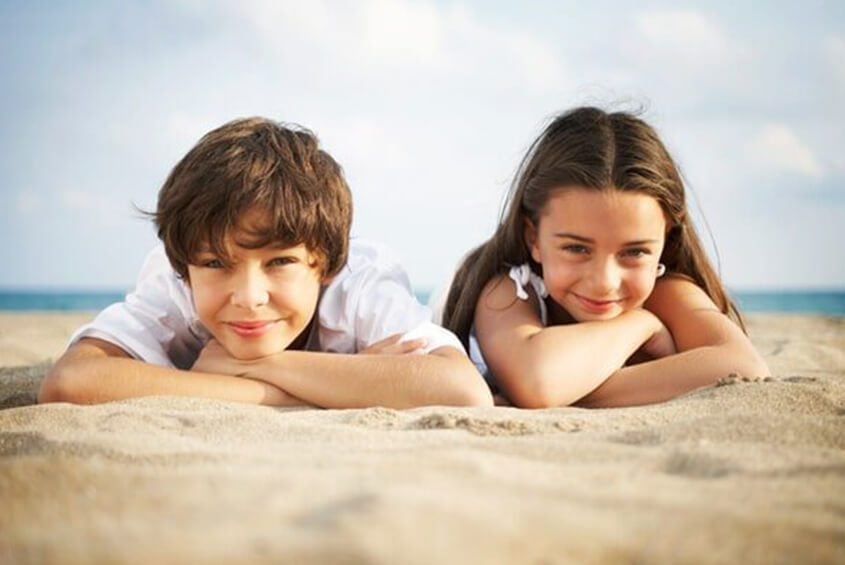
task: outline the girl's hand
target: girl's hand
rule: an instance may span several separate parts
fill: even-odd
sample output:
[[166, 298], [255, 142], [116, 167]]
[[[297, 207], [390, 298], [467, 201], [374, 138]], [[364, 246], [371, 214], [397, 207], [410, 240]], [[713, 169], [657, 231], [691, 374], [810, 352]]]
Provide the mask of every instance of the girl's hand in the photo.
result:
[[677, 353], [677, 349], [675, 345], [674, 340], [671, 334], [664, 324], [658, 320], [659, 326], [655, 333], [642, 345], [641, 350], [650, 356], [651, 358], [656, 359], [669, 356]]
[[402, 334], [395, 334], [386, 338], [371, 345], [358, 353], [363, 354], [399, 355], [410, 354], [423, 354], [428, 341], [422, 338], [416, 339], [412, 339], [401, 342]]

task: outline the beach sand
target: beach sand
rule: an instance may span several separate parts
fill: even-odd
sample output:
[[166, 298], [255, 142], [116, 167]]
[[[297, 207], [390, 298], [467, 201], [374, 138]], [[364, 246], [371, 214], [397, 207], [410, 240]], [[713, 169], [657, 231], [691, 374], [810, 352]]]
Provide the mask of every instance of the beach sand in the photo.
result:
[[462, 563], [845, 563], [845, 318], [751, 315], [749, 332], [773, 369], [772, 379], [751, 381], [733, 378], [656, 406], [603, 410], [568, 408], [532, 411], [511, 408], [461, 409], [439, 407], [401, 411], [379, 408], [360, 410], [275, 409], [196, 399], [155, 397], [87, 407], [64, 404], [32, 405], [48, 359], [59, 354], [68, 334], [84, 315], [0, 315], [0, 476], [0, 562], [5, 563]]

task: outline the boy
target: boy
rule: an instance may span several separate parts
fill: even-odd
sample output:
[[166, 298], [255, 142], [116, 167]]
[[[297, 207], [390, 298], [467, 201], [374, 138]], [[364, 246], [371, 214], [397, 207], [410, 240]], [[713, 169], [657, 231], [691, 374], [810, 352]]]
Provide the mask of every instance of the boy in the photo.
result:
[[108, 307], [91, 323], [79, 329], [40, 387], [39, 400], [91, 403], [149, 395], [187, 395], [279, 406], [305, 404], [326, 407], [361, 407], [379, 405], [401, 408], [430, 404], [491, 405], [491, 394], [453, 334], [429, 321], [428, 311], [416, 302], [404, 271], [375, 246], [350, 242], [351, 196], [339, 165], [320, 148], [313, 133], [260, 118], [236, 120], [208, 133], [174, 168], [160, 191], [154, 218], [162, 244], [147, 257], [135, 290], [123, 302]]

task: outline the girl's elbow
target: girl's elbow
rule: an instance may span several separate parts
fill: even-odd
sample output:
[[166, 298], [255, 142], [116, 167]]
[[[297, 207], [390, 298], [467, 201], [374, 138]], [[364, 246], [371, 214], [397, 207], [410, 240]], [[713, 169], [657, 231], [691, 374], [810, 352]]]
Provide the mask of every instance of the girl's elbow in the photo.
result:
[[730, 371], [744, 377], [755, 378], [770, 376], [770, 371], [766, 363], [758, 351], [749, 344], [743, 344], [742, 347], [734, 347], [730, 350], [724, 352], [732, 361]]
[[568, 398], [562, 395], [560, 390], [552, 386], [553, 380], [551, 375], [545, 374], [542, 367], [534, 368], [526, 367], [524, 373], [511, 385], [509, 395], [516, 405], [522, 408], [533, 409], [544, 409], [565, 406], [575, 402], [576, 398]]
[[755, 354], [742, 362], [741, 365], [736, 372], [741, 375], [754, 378], [766, 377], [771, 375], [771, 372], [766, 363], [760, 355], [755, 352]]

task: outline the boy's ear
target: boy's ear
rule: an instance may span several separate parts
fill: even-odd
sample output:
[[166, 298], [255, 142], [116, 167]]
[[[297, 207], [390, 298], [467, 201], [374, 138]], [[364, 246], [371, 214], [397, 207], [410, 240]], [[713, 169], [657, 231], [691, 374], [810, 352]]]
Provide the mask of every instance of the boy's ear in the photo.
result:
[[537, 243], [537, 229], [533, 221], [529, 218], [525, 218], [524, 223], [524, 237], [526, 245], [532, 258], [536, 263], [541, 264], [539, 249]]
[[321, 286], [326, 286], [330, 284], [336, 275], [328, 276], [325, 273], [327, 260], [322, 254], [309, 251], [309, 259], [311, 268], [315, 268], [319, 273], [319, 277]]

